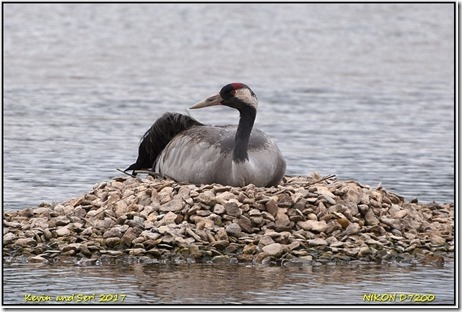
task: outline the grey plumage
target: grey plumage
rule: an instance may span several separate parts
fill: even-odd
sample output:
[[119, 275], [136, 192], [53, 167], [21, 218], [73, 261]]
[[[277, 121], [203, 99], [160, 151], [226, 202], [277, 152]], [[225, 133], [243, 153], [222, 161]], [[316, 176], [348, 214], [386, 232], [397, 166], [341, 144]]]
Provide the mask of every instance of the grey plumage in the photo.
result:
[[219, 183], [224, 185], [241, 186], [252, 184], [259, 186], [273, 186], [278, 184], [284, 175], [286, 166], [285, 161], [280, 151], [271, 138], [259, 129], [252, 129], [256, 113], [257, 102], [255, 94], [245, 84], [235, 83], [223, 87], [219, 94], [195, 105], [191, 108], [198, 108], [215, 105], [225, 105], [238, 109], [241, 114], [239, 126], [214, 126], [204, 125], [189, 116], [173, 113], [166, 113], [146, 132], [140, 145], [138, 158], [136, 163], [130, 166], [127, 170], [151, 168], [156, 172], [166, 175], [176, 180], [197, 184]]

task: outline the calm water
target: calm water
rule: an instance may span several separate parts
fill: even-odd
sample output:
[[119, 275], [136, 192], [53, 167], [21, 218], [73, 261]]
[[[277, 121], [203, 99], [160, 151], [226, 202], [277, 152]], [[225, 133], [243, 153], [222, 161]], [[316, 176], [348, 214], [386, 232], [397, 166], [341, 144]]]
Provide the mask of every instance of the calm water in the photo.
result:
[[[100, 303], [101, 295], [110, 294], [119, 296], [120, 303], [131, 304], [267, 304], [275, 305], [282, 304], [332, 304], [336, 305], [353, 304], [385, 304], [381, 302], [364, 301], [364, 295], [373, 294], [397, 294], [396, 299], [385, 303], [400, 303], [399, 295], [406, 294], [435, 295], [432, 304], [454, 304], [454, 262], [448, 262], [445, 268], [417, 267], [406, 265], [321, 266], [317, 267], [260, 267], [240, 265], [223, 265], [219, 266], [203, 264], [181, 265], [146, 265], [137, 264], [125, 266], [95, 266], [87, 267], [20, 264], [6, 265], [4, 269], [4, 304], [25, 304], [25, 295], [48, 296], [52, 298], [47, 304], [56, 304], [55, 297], [60, 296], [75, 296], [70, 302], [77, 303], [85, 296], [89, 296], [87, 303], [95, 304]], [[434, 280], [439, 281], [445, 287], [435, 287]], [[404, 295], [401, 303], [409, 303]]]
[[[225, 84], [235, 81], [247, 83], [257, 94], [260, 104], [256, 124], [276, 140], [287, 160], [287, 174], [305, 175], [316, 171], [323, 175], [334, 174], [341, 179], [354, 179], [372, 186], [379, 184], [409, 199], [416, 197], [421, 201], [454, 202], [454, 4], [285, 4], [217, 4], [211, 5], [135, 4], [4, 4], [3, 193], [4, 209], [19, 209], [44, 202], [63, 201], [87, 192], [95, 184], [119, 175], [115, 168], [125, 168], [136, 159], [139, 140], [144, 131], [165, 111], [185, 112], [194, 103], [217, 92]], [[130, 300], [140, 299], [179, 302], [183, 296], [172, 298], [156, 292], [150, 281], [134, 277], [135, 267], [126, 273], [110, 268], [30, 268], [29, 278], [18, 280], [18, 275], [28, 269], [11, 266], [6, 269], [7, 290], [10, 294], [27, 291], [23, 284], [36, 280], [38, 292], [64, 284], [86, 283], [97, 278], [110, 282], [114, 290], [130, 293]], [[314, 280], [328, 280], [323, 288], [305, 288], [314, 276], [295, 272], [273, 275], [254, 269], [241, 268], [244, 275], [260, 273], [270, 279], [265, 287], [241, 287], [242, 279], [228, 274], [227, 294], [235, 292], [229, 300], [245, 302], [278, 300], [304, 302], [343, 284], [322, 270]], [[189, 113], [198, 120], [214, 124], [237, 123], [237, 112], [225, 108], [214, 107]], [[387, 280], [368, 277], [360, 272], [348, 292], [341, 292], [341, 300], [359, 300], [358, 287], [372, 283], [379, 289], [391, 286]], [[174, 283], [176, 290], [203, 283], [196, 279], [188, 280], [187, 270], [174, 269], [183, 279], [165, 269], [145, 267], [140, 270], [166, 270], [164, 283]], [[428, 282], [427, 292], [448, 282], [432, 270], [421, 269], [420, 275]], [[385, 274], [396, 280], [402, 280], [411, 288], [419, 283], [400, 271], [384, 269]], [[193, 269], [195, 276], [206, 273], [201, 269]], [[277, 297], [282, 288], [287, 296]]]

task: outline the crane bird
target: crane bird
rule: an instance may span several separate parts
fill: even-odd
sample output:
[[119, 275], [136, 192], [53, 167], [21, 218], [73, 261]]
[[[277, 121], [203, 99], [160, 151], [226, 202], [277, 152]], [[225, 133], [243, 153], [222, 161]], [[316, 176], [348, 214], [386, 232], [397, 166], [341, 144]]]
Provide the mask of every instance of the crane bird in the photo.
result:
[[216, 183], [232, 186], [244, 186], [250, 184], [257, 186], [277, 186], [285, 173], [286, 163], [279, 149], [270, 137], [261, 130], [253, 128], [258, 104], [256, 95], [248, 86], [242, 83], [232, 83], [223, 87], [219, 93], [190, 107], [194, 109], [217, 105], [222, 105], [237, 109], [240, 114], [239, 125], [212, 126], [203, 124], [191, 117], [177, 113], [166, 113], [160, 117], [144, 135], [140, 143], [137, 161], [124, 171], [143, 169], [151, 169], [155, 172], [169, 177], [177, 181], [183, 181], [195, 184], [207, 184]]

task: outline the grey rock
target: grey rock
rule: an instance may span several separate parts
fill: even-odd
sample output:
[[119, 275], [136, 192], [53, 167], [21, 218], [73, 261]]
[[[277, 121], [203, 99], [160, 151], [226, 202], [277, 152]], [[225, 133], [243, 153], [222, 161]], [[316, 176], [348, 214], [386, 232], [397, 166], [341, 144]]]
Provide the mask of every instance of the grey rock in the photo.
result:
[[161, 223], [162, 225], [166, 225], [175, 223], [175, 221], [178, 217], [178, 215], [171, 211], [170, 211], [162, 218]]
[[183, 200], [180, 198], [175, 198], [171, 200], [160, 206], [159, 210], [163, 212], [170, 212], [170, 211], [174, 212], [179, 211], [183, 209]]
[[313, 246], [327, 246], [327, 243], [325, 239], [319, 238], [313, 238], [315, 239], [311, 239], [307, 241], [308, 245]]
[[233, 236], [239, 236], [237, 235], [241, 234], [241, 229], [239, 225], [235, 223], [228, 224], [225, 228], [227, 234]]
[[106, 238], [105, 242], [108, 247], [114, 247], [121, 243], [121, 238], [117, 237], [109, 237], [107, 238]]
[[39, 255], [38, 256], [34, 256], [29, 258], [28, 261], [32, 263], [47, 263], [48, 261], [47, 259]]
[[306, 221], [301, 221], [297, 222], [297, 225], [304, 230], [308, 231], [321, 232], [325, 232], [327, 228], [327, 224], [325, 220], [319, 221], [312, 220], [308, 220]]
[[350, 223], [346, 229], [345, 232], [346, 235], [351, 235], [359, 233], [360, 229], [360, 225], [356, 223]]
[[226, 215], [227, 214], [234, 217], [240, 217], [241, 213], [240, 209], [239, 208], [237, 200], [233, 199], [231, 199], [223, 204], [226, 211]]
[[217, 233], [216, 236], [217, 240], [224, 240], [228, 241], [229, 239], [229, 238], [225, 229], [224, 228], [220, 228]]
[[198, 199], [200, 201], [205, 204], [209, 206], [211, 206], [215, 205], [216, 202], [215, 195], [212, 191], [208, 190], [207, 190], [204, 192], [199, 194]]
[[10, 232], [8, 233], [6, 233], [3, 237], [3, 244], [6, 245], [10, 244], [11, 243], [16, 239], [16, 235]]
[[248, 233], [252, 233], [253, 231], [252, 225], [250, 219], [244, 216], [239, 217], [241, 218], [235, 220], [235, 221], [241, 228], [244, 232]]
[[284, 248], [284, 246], [278, 243], [274, 243], [264, 246], [262, 249], [262, 251], [271, 256], [277, 257], [282, 255]]
[[282, 208], [284, 209], [279, 209], [276, 215], [275, 220], [276, 227], [280, 228], [284, 228], [289, 226], [290, 222], [290, 220], [286, 213], [285, 214], [286, 208]]
[[270, 199], [267, 203], [266, 201], [266, 210], [274, 217], [276, 217], [279, 208], [276, 201], [274, 199]]
[[59, 236], [69, 236], [71, 233], [69, 229], [67, 228], [69, 227], [62, 227], [56, 230], [56, 234]]
[[37, 242], [32, 238], [20, 238], [16, 240], [15, 245], [23, 247], [29, 247], [27, 246], [33, 247], [37, 246]]
[[118, 226], [113, 228], [112, 228], [104, 232], [103, 237], [103, 238], [114, 237], [118, 237], [118, 238], [122, 237], [123, 233], [122, 231], [122, 227]]
[[[377, 225], [380, 223], [379, 219], [375, 216], [375, 214], [372, 209], [368, 209], [365, 213], [365, 214], [364, 218], [366, 222], [366, 225], [373, 226]], [[360, 205], [357, 207], [361, 206], [363, 205]]]
[[224, 213], [225, 211], [225, 207], [221, 204], [216, 204], [213, 209], [213, 212], [216, 214], [220, 214], [220, 215]]
[[271, 236], [265, 235], [259, 240], [258, 246], [261, 248], [267, 245], [273, 244], [275, 243]]
[[229, 201], [231, 199], [236, 199], [236, 195], [230, 192], [226, 191], [217, 195], [216, 195], [215, 199], [217, 203], [224, 205], [224, 203]]

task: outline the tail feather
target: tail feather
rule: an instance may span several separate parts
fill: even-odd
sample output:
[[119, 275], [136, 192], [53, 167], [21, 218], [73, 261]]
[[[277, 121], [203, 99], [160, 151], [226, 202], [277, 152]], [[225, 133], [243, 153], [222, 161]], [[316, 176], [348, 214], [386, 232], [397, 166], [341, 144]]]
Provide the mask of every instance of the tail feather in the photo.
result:
[[142, 137], [138, 153], [138, 157], [135, 163], [128, 167], [125, 171], [132, 170], [151, 169], [154, 167], [156, 159], [169, 142], [178, 134], [194, 126], [201, 126], [203, 124], [189, 116], [177, 113], [164, 113], [151, 127]]

